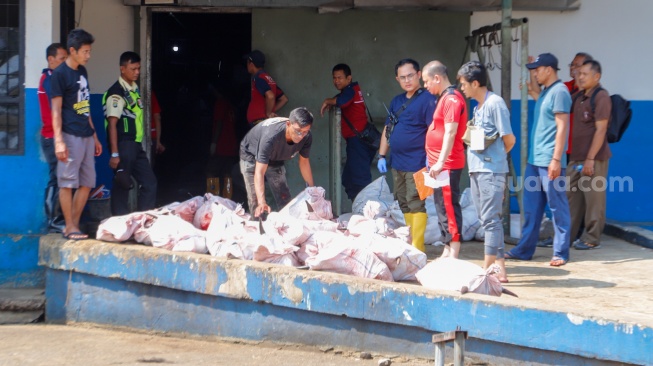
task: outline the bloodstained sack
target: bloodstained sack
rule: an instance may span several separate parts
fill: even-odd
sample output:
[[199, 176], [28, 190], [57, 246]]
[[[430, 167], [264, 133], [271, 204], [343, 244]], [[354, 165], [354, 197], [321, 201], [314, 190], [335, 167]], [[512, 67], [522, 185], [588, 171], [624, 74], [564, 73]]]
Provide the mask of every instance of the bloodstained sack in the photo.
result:
[[360, 247], [356, 247], [350, 244], [341, 244], [339, 245], [333, 245], [320, 249], [317, 255], [306, 260], [306, 264], [312, 270], [327, 271], [342, 274], [346, 274], [364, 278], [368, 278], [389, 281], [393, 281], [393, 277], [390, 269], [373, 252], [368, 249]]
[[144, 225], [146, 218], [146, 214], [142, 212], [127, 214], [128, 215], [110, 217], [104, 220], [99, 224], [96, 235], [97, 240], [112, 242], [121, 242], [129, 240], [133, 235], [136, 230]]
[[333, 218], [331, 202], [325, 199], [325, 190], [321, 187], [307, 187], [284, 207], [278, 212], [280, 213], [300, 219], [318, 220], [323, 219], [329, 220]]
[[176, 202], [170, 204], [164, 207], [165, 209], [169, 209], [173, 214], [179, 216], [185, 221], [192, 223], [194, 217], [197, 210], [204, 202], [204, 198], [200, 196], [196, 196], [186, 201], [180, 203]]
[[278, 240], [284, 243], [292, 245], [299, 245], [307, 239], [311, 234], [305, 227], [302, 221], [291, 216], [275, 212], [271, 212], [263, 223], [262, 225], [265, 232], [272, 240]]
[[373, 234], [375, 235], [362, 236], [356, 239], [356, 242], [367, 247], [370, 250], [382, 261], [387, 265], [391, 272], [395, 281], [399, 281], [416, 280], [415, 274], [427, 264], [427, 255], [414, 247], [399, 239]]

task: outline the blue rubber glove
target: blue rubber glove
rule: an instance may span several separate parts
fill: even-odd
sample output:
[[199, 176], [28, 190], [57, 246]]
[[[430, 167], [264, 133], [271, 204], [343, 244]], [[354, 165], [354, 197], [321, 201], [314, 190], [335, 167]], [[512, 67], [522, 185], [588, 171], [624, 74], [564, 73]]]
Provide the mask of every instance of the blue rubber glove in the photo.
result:
[[379, 158], [378, 160], [377, 167], [380, 173], [387, 173], [387, 169], [386, 160], [385, 158]]

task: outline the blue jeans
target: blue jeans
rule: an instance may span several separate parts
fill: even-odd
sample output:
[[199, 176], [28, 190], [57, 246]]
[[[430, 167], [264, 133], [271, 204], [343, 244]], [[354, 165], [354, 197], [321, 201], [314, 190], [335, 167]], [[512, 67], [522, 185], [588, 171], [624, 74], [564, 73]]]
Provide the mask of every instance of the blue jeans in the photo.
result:
[[353, 201], [359, 192], [364, 188], [371, 183], [371, 173], [370, 166], [375, 156], [376, 152], [360, 141], [358, 137], [351, 137], [346, 139], [346, 154], [347, 158], [342, 175], [342, 184], [349, 199]]
[[560, 177], [553, 181], [549, 181], [547, 168], [527, 164], [524, 180], [525, 180], [523, 197], [524, 221], [521, 238], [517, 246], [510, 251], [508, 255], [524, 260], [530, 260], [534, 254], [539, 237], [541, 221], [543, 217], [545, 206], [548, 202], [552, 215], [554, 229], [553, 256], [569, 260], [570, 235], [571, 225], [570, 212], [564, 184], [565, 171], [563, 167]]

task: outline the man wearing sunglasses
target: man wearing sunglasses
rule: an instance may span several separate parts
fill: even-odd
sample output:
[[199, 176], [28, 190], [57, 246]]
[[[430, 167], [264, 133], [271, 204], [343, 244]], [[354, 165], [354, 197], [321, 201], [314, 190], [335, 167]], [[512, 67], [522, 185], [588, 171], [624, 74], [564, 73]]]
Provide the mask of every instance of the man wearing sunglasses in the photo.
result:
[[265, 212], [269, 213], [271, 209], [266, 201], [265, 188], [265, 181], [267, 180], [279, 210], [292, 200], [286, 177], [284, 162], [291, 159], [299, 152], [299, 167], [301, 175], [308, 186], [314, 186], [313, 178], [309, 158], [312, 141], [310, 130], [313, 122], [313, 115], [304, 107], [300, 107], [291, 111], [289, 118], [276, 117], [267, 119], [256, 125], [249, 131], [242, 141], [240, 147], [240, 168], [244, 178], [248, 198], [249, 212], [258, 217]]

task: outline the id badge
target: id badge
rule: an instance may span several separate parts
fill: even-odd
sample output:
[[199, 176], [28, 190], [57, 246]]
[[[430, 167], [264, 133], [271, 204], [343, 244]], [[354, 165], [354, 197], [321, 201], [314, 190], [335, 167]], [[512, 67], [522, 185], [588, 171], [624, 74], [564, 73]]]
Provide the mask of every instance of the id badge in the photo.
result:
[[471, 130], [471, 147], [470, 145], [471, 150], [481, 151], [485, 149], [485, 137], [484, 130], [482, 129]]

